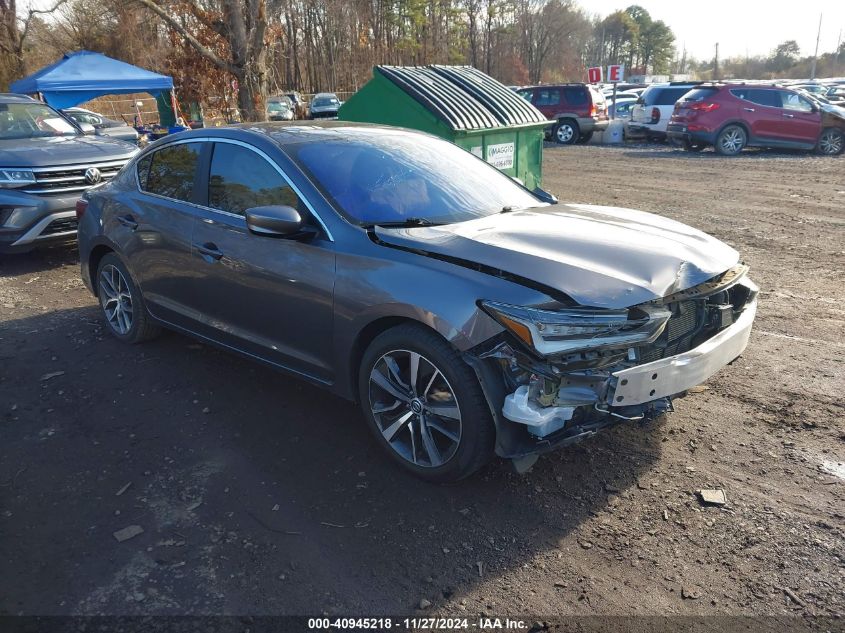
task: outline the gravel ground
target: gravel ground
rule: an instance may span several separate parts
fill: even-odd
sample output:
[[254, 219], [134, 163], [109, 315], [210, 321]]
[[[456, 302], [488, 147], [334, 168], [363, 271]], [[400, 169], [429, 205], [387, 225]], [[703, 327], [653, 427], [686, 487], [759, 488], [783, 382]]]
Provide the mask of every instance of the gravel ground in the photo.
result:
[[[746, 354], [677, 405], [675, 413], [651, 425], [625, 424], [577, 446], [543, 457], [529, 474], [520, 477], [499, 461], [460, 486], [431, 486], [405, 476], [379, 454], [354, 406], [262, 367], [172, 333], [144, 346], [124, 347], [103, 330], [96, 305], [79, 281], [76, 248], [58, 247], [0, 260], [0, 610], [0, 614], [356, 614], [405, 613], [551, 615], [565, 614], [798, 615], [840, 616], [845, 606], [845, 433], [840, 395], [845, 387], [845, 210], [845, 160], [761, 151], [724, 159], [708, 151], [695, 156], [663, 147], [548, 146], [544, 159], [546, 186], [563, 200], [639, 208], [674, 218], [704, 230], [739, 248], [763, 291], [756, 325]], [[703, 506], [696, 490], [722, 488], [728, 501], [722, 508]], [[137, 524], [144, 532], [119, 543], [112, 533]]]

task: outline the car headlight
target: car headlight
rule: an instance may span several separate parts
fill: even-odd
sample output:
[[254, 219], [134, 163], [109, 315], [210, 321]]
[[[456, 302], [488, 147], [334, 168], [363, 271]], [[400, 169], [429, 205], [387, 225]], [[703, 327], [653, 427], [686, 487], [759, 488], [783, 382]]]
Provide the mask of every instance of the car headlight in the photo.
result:
[[485, 301], [481, 304], [487, 312], [520, 340], [543, 356], [589, 350], [626, 348], [650, 343], [659, 337], [671, 315], [671, 311], [661, 306], [641, 306], [625, 309], [567, 308], [554, 311]]
[[35, 184], [36, 182], [34, 174], [31, 170], [27, 169], [11, 168], [0, 168], [0, 187], [7, 188], [12, 188]]

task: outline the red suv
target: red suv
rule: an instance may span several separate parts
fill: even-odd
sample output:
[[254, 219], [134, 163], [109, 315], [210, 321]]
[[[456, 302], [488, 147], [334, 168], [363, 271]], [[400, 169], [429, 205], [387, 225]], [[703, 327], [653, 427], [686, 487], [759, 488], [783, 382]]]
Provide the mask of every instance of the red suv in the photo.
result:
[[517, 93], [536, 107], [549, 119], [556, 122], [551, 128], [551, 137], [561, 144], [571, 144], [589, 141], [595, 131], [601, 131], [607, 128], [609, 121], [605, 97], [591, 85], [579, 83], [548, 85], [520, 88]]
[[723, 155], [737, 155], [746, 146], [815, 150], [824, 155], [839, 155], [845, 147], [845, 110], [823, 104], [807, 94], [776, 85], [732, 84], [705, 84], [690, 91], [676, 103], [667, 131], [668, 138], [680, 141], [688, 151], [699, 151], [708, 145], [713, 145], [716, 152]]

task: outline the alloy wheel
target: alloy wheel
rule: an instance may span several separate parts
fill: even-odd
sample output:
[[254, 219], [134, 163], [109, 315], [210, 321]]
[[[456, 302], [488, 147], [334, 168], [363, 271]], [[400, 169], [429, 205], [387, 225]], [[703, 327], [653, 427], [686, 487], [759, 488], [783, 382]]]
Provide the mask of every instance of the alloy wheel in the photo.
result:
[[369, 386], [369, 404], [378, 430], [391, 448], [404, 459], [419, 467], [436, 468], [448, 462], [455, 454], [460, 444], [462, 429], [460, 408], [454, 391], [442, 371], [421, 354], [407, 350], [393, 350], [382, 355], [374, 365], [370, 373]]
[[111, 328], [119, 334], [126, 335], [132, 327], [133, 319], [133, 305], [130, 288], [125, 278], [119, 269], [113, 265], [109, 264], [102, 268], [99, 280], [99, 292], [102, 309]]
[[822, 153], [828, 155], [835, 155], [840, 153], [843, 148], [843, 134], [837, 130], [831, 129], [825, 131], [820, 138], [819, 143], [819, 148]]
[[574, 135], [574, 130], [572, 126], [564, 123], [559, 125], [556, 132], [556, 137], [558, 142], [563, 143], [569, 143], [572, 139]]
[[721, 148], [727, 153], [733, 154], [741, 151], [744, 145], [744, 133], [738, 128], [732, 128], [724, 132], [720, 140]]

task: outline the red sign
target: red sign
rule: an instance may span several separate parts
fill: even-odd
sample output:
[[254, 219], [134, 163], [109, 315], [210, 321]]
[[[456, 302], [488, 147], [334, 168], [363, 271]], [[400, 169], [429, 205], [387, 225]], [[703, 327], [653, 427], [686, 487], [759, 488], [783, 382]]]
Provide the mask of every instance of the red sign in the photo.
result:
[[623, 81], [624, 73], [624, 65], [609, 65], [607, 74], [608, 82], [613, 83], [617, 83]]
[[601, 83], [602, 79], [602, 67], [592, 67], [588, 69], [588, 83]]

